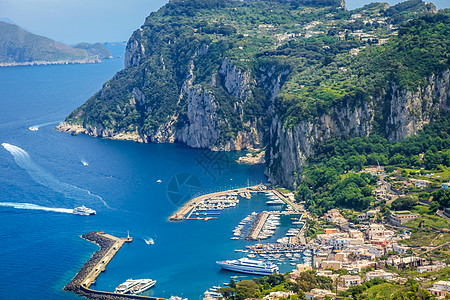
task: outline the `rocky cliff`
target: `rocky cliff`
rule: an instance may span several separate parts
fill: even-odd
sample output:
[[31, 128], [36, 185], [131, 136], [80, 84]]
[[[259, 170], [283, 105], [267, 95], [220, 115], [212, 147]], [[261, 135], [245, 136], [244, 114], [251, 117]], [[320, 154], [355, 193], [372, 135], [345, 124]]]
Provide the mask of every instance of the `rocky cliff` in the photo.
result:
[[386, 108], [387, 120], [385, 127], [385, 134], [392, 140], [401, 140], [417, 133], [423, 126], [441, 113], [450, 114], [450, 71], [448, 70], [440, 74], [430, 76], [427, 80], [428, 85], [418, 88], [416, 92], [402, 90], [393, 82], [389, 85], [391, 90], [378, 96], [383, 99], [375, 99], [372, 103], [366, 102], [363, 106], [356, 108], [348, 106], [334, 107], [329, 114], [324, 114], [313, 120], [306, 121], [287, 129], [277, 117], [272, 122], [270, 133], [270, 141], [266, 153], [267, 166], [266, 173], [270, 182], [295, 187], [299, 179], [296, 175], [301, 173], [302, 165], [308, 157], [314, 155], [314, 147], [319, 143], [333, 136], [342, 137], [365, 137], [372, 133], [376, 111], [374, 107], [376, 101], [383, 102]]

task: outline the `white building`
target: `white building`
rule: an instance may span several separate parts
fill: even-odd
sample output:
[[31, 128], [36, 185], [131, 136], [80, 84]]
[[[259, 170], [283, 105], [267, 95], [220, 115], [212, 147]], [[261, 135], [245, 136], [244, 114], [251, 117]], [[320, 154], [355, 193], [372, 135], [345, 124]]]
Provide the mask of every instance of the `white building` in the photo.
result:
[[399, 254], [405, 254], [406, 252], [409, 248], [409, 247], [399, 245], [399, 244], [396, 243], [392, 245], [393, 251], [398, 253]]
[[438, 281], [433, 284], [433, 287], [428, 289], [430, 292], [432, 294], [437, 297], [445, 297], [446, 295], [450, 295], [450, 281]]
[[370, 225], [367, 232], [368, 232], [369, 239], [372, 239], [376, 237], [383, 237], [384, 235], [385, 228], [384, 225], [380, 224], [370, 224]]
[[390, 280], [396, 277], [397, 276], [393, 273], [387, 272], [383, 270], [376, 270], [374, 271], [373, 271], [366, 273], [366, 281], [376, 278], [383, 278], [387, 280]]
[[355, 285], [361, 285], [361, 277], [357, 275], [344, 275], [340, 277], [341, 282], [345, 285], [343, 286], [349, 287]]

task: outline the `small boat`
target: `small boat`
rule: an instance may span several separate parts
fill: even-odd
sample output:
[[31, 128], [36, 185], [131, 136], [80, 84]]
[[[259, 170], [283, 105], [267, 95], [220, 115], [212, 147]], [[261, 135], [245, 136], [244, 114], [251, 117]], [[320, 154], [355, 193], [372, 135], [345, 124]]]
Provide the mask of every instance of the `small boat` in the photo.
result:
[[159, 179], [158, 181], [157, 179], [157, 183], [161, 183], [163, 181]]
[[285, 203], [284, 201], [280, 199], [275, 199], [277, 200], [267, 201], [266, 204], [269, 205], [284, 205]]

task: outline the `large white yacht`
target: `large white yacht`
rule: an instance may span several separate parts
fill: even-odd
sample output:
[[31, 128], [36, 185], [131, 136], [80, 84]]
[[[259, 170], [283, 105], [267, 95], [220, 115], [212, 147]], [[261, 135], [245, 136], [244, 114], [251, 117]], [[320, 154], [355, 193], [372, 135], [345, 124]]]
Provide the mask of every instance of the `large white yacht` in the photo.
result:
[[136, 294], [142, 293], [143, 292], [149, 289], [155, 285], [156, 284], [156, 280], [148, 279], [141, 279], [139, 283], [132, 288], [131, 293]]
[[272, 263], [268, 262], [264, 262], [256, 260], [251, 260], [246, 258], [242, 258], [237, 260], [217, 261], [216, 263], [224, 269], [244, 273], [260, 275], [269, 275], [273, 273], [278, 272], [278, 266]]
[[74, 214], [81, 215], [95, 215], [96, 213], [96, 211], [88, 208], [83, 205], [84, 206], [74, 208], [72, 213]]

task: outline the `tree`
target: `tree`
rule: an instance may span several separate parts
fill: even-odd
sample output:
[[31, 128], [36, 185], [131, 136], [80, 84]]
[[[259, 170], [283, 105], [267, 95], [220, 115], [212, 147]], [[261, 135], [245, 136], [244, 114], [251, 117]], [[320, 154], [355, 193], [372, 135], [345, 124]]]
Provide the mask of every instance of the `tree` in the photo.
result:
[[234, 295], [236, 291], [234, 288], [230, 287], [223, 287], [219, 289], [218, 288], [217, 292], [223, 295], [225, 299], [227, 299]]
[[404, 210], [409, 210], [413, 208], [414, 206], [418, 205], [418, 201], [416, 198], [410, 197], [399, 197], [391, 203], [391, 207], [392, 209], [397, 211]]
[[434, 213], [439, 209], [440, 205], [438, 201], [432, 201], [430, 205], [429, 210], [430, 212]]

